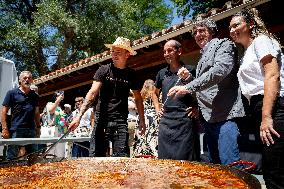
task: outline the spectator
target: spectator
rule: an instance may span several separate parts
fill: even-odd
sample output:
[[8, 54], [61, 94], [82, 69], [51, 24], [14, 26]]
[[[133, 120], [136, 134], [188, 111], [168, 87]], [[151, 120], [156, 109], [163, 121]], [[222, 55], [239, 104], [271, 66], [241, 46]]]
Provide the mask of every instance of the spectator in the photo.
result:
[[[26, 153], [25, 146], [19, 146], [21, 145], [18, 146], [19, 150], [18, 157], [23, 157]], [[32, 89], [37, 95], [38, 93], [38, 87], [36, 85], [32, 84], [30, 86], [31, 91]]]
[[[238, 63], [237, 50], [233, 42], [227, 39], [221, 39], [217, 38], [217, 28], [216, 23], [212, 20], [208, 19], [196, 23], [193, 27], [193, 35], [196, 42], [201, 49], [201, 53], [202, 55], [198, 63], [197, 68], [196, 79], [184, 86], [177, 86], [170, 89], [168, 96], [179, 96], [192, 93], [196, 93], [200, 109], [205, 120], [204, 125], [205, 131], [205, 135], [210, 156], [212, 163], [227, 165], [233, 162], [240, 160], [240, 156], [238, 144], [239, 130], [235, 119], [244, 116], [244, 110], [242, 102], [241, 95], [237, 78]], [[180, 71], [180, 75], [184, 74]]]
[[135, 132], [137, 127], [138, 129], [138, 115], [137, 108], [135, 103], [135, 99], [134, 99], [132, 90], [131, 89], [129, 94], [128, 101], [128, 111], [129, 111], [127, 120], [128, 124], [129, 142], [128, 140], [130, 151], [130, 157], [133, 157], [133, 151], [135, 140]]
[[156, 95], [155, 94], [155, 84], [153, 80], [149, 79], [147, 79], [144, 83], [143, 87], [141, 91], [141, 95], [144, 103], [145, 123], [146, 127], [145, 135], [140, 136], [139, 132], [136, 132], [136, 141], [134, 147], [134, 157], [137, 156], [150, 155], [156, 157], [158, 157], [158, 128], [159, 122], [158, 113], [160, 110], [158, 99]]
[[72, 109], [70, 104], [64, 104], [64, 112], [66, 121], [67, 121], [72, 119], [72, 115], [71, 117], [72, 113]]
[[[34, 138], [39, 136], [40, 128], [40, 117], [38, 103], [38, 95], [34, 91], [30, 89], [30, 86], [33, 81], [31, 72], [27, 71], [22, 71], [19, 76], [19, 80], [20, 86], [18, 88], [8, 91], [3, 102], [2, 113], [2, 132], [3, 138]], [[19, 153], [19, 148], [15, 145], [9, 145], [7, 151], [7, 159], [11, 160], [17, 157]], [[36, 150], [36, 146], [32, 144], [25, 146], [26, 152], [31, 153]], [[7, 128], [7, 113], [11, 108], [11, 117], [12, 115], [11, 124], [11, 128]]]
[[[58, 91], [56, 92], [55, 92], [52, 98], [52, 101], [47, 103], [44, 109], [42, 114], [42, 118], [41, 137], [59, 137], [64, 134], [67, 130], [67, 125], [65, 117], [66, 117], [64, 111], [61, 109], [60, 104], [64, 98], [64, 92], [62, 91]], [[59, 157], [64, 157], [65, 155], [65, 145], [64, 143], [60, 143], [55, 146], [51, 152], [51, 153]], [[40, 144], [38, 149], [44, 148], [47, 146], [44, 144]]]
[[113, 156], [122, 157], [129, 155], [127, 119], [128, 115], [128, 98], [130, 89], [132, 88], [139, 116], [141, 118], [139, 124], [140, 130], [143, 134], [145, 130], [144, 112], [143, 101], [140, 94], [134, 70], [127, 67], [127, 60], [131, 55], [135, 55], [136, 53], [130, 46], [130, 40], [119, 36], [113, 44], [108, 44], [105, 46], [110, 47], [113, 63], [101, 66], [97, 71], [94, 77], [93, 85], [87, 94], [84, 102], [77, 117], [74, 118], [70, 125], [70, 129], [75, 129], [80, 124], [80, 120], [85, 112], [95, 100], [98, 94], [99, 94], [98, 104], [96, 110], [95, 129], [92, 134], [90, 146], [90, 156], [105, 156], [109, 146], [109, 142], [112, 142], [113, 146]]
[[60, 104], [63, 99], [64, 99], [64, 95], [63, 91], [58, 91], [60, 92], [55, 92], [52, 98], [52, 101], [47, 103], [45, 108], [44, 109], [42, 117], [43, 127], [55, 127], [55, 129], [54, 133], [51, 134], [52, 137], [56, 137], [60, 136], [66, 132], [67, 128], [64, 111], [61, 109]]
[[[74, 135], [77, 137], [86, 137], [90, 136], [92, 129], [93, 131], [94, 125], [94, 113], [93, 108], [89, 108], [83, 115], [79, 125], [74, 131]], [[78, 142], [73, 144], [72, 151], [72, 157], [89, 157], [89, 153], [90, 143], [89, 141], [85, 141], [83, 142]], [[81, 106], [82, 106], [84, 99], [83, 97], [76, 97], [75, 100], [75, 108], [76, 108], [72, 113], [72, 118], [77, 117], [78, 113], [79, 114]]]
[[[160, 70], [157, 75], [155, 84], [156, 88], [156, 95], [159, 96], [159, 93], [162, 92], [163, 112], [159, 125], [158, 146], [158, 158], [163, 159], [190, 160], [199, 160], [199, 150], [197, 151], [199, 145], [195, 125], [193, 118], [188, 116], [188, 107], [193, 107], [197, 108], [197, 102], [191, 94], [187, 94], [176, 98], [171, 98], [167, 97], [168, 90], [177, 84], [185, 84], [189, 82], [193, 79], [194, 70], [192, 66], [186, 65], [179, 60], [182, 53], [182, 46], [177, 40], [169, 40], [164, 46], [164, 57], [169, 66]], [[182, 70], [185, 74], [179, 77], [178, 73]]]
[[268, 32], [265, 25], [259, 16], [256, 9], [252, 9], [239, 12], [232, 17], [230, 24], [230, 35], [235, 42], [240, 44], [246, 49], [243, 57], [241, 60], [241, 65], [238, 73], [238, 77], [242, 92], [249, 102], [250, 113], [252, 111], [252, 120], [254, 126], [260, 128], [260, 137], [263, 143], [263, 174], [266, 186], [269, 189], [284, 188], [284, 166], [283, 162], [284, 158], [284, 119], [283, 115], [284, 107], [284, 55], [281, 49], [281, 46], [273, 35]]
[[135, 103], [135, 99], [134, 99], [132, 90], [130, 90], [130, 93], [128, 99], [128, 112], [129, 110], [128, 118], [131, 119], [135, 120], [136, 122], [138, 119], [138, 115], [137, 108]]

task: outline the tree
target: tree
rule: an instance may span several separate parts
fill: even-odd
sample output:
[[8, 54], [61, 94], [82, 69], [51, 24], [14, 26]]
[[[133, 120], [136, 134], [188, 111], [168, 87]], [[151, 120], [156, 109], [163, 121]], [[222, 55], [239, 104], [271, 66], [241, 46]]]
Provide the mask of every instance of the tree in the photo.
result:
[[207, 1], [201, 0], [171, 0], [174, 4], [177, 9], [177, 13], [179, 17], [180, 15], [183, 19], [188, 18], [194, 17], [198, 14], [200, 13], [204, 13], [208, 12], [211, 8], [218, 8], [223, 7], [223, 5], [228, 1], [226, 0], [205, 0]]
[[131, 39], [135, 39], [162, 29], [166, 27], [171, 21], [171, 11], [163, 2], [163, 0], [94, 0], [96, 1], [85, 0], [0, 0], [0, 37], [1, 41], [0, 46], [0, 55], [15, 61], [18, 70], [29, 70], [34, 72], [38, 76], [43, 75], [52, 70], [60, 68], [75, 62], [83, 58], [99, 53], [105, 50], [104, 44], [112, 41], [118, 36], [126, 36]]

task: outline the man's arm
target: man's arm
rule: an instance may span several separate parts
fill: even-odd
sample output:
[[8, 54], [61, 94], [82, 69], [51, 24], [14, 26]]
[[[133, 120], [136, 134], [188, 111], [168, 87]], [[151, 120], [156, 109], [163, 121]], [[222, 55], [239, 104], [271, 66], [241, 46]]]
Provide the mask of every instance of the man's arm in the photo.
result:
[[156, 87], [155, 88], [155, 93], [157, 97], [158, 99], [160, 94], [160, 89]]
[[160, 105], [158, 97], [156, 94], [156, 92], [153, 92], [152, 97], [153, 103], [155, 110], [156, 113], [158, 114], [160, 110]]
[[6, 138], [10, 138], [9, 133], [7, 122], [7, 114], [10, 108], [5, 106], [2, 107], [1, 116], [2, 132], [2, 134], [3, 138], [8, 139]]
[[69, 125], [69, 129], [74, 130], [78, 127], [79, 124], [82, 117], [89, 107], [91, 107], [92, 103], [95, 101], [96, 97], [97, 96], [102, 85], [102, 82], [96, 81], [94, 81], [91, 88], [88, 92], [86, 96], [78, 114]]
[[[236, 49], [235, 45], [231, 42], [226, 40], [221, 43], [220, 45], [221, 46], [216, 48], [215, 53], [214, 59], [210, 59], [209, 61], [214, 61], [213, 66], [207, 71], [192, 81], [188, 84], [186, 85], [186, 89], [190, 92], [192, 92], [201, 91], [219, 83], [230, 73], [235, 65], [236, 61]], [[203, 63], [206, 64], [206, 62]]]
[[35, 117], [36, 131], [36, 137], [39, 137], [40, 135], [40, 133], [41, 129], [40, 131], [41, 124], [40, 126], [40, 121], [41, 115], [40, 117], [39, 107], [36, 107], [35, 112]]
[[[158, 109], [158, 112], [157, 112], [159, 117], [163, 116], [163, 106], [162, 101], [160, 105], [160, 101], [159, 104], [159, 105], [159, 106], [157, 110], [155, 106], [155, 108], [156, 112]], [[160, 91], [160, 89], [156, 87], [155, 90], [155, 94], [158, 100], [159, 102]]]
[[94, 81], [91, 88], [88, 92], [80, 109], [80, 111], [78, 115], [81, 118], [84, 114], [91, 106], [95, 100], [97, 95], [98, 95], [100, 89], [102, 85], [102, 82], [96, 81]]
[[194, 77], [187, 68], [183, 66], [183, 67], [179, 69], [177, 74], [181, 80], [182, 84], [184, 84], [184, 85], [189, 83], [190, 82], [194, 79]]
[[145, 124], [144, 109], [143, 100], [142, 98], [139, 90], [133, 90], [133, 94], [134, 96], [137, 109], [139, 116], [140, 121], [139, 124], [139, 129], [142, 135], [144, 135], [146, 127], [145, 128]]
[[64, 94], [61, 94], [57, 96], [55, 102], [53, 103], [47, 103], [46, 109], [47, 108], [50, 114], [51, 114], [55, 113], [56, 109], [59, 105], [62, 100], [63, 100], [64, 96]]
[[40, 127], [40, 119], [41, 115], [40, 117], [39, 107], [36, 107], [35, 112], [35, 121], [36, 127]]

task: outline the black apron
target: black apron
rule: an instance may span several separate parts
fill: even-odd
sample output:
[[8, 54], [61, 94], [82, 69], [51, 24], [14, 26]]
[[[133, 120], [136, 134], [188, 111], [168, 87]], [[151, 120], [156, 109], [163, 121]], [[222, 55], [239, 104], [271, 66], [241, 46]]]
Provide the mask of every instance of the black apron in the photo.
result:
[[[189, 107], [198, 106], [196, 101], [191, 94], [187, 94], [179, 96], [171, 97], [167, 97], [167, 94], [170, 89], [176, 85], [184, 85], [183, 80], [178, 80], [179, 78], [176, 73], [172, 73], [168, 68], [162, 77], [162, 83], [161, 87], [162, 91], [162, 97], [164, 113], [160, 121], [159, 127], [158, 138], [158, 157], [161, 159], [189, 160], [198, 160], [199, 156], [199, 141], [197, 135], [197, 129], [194, 125], [194, 121], [188, 117], [188, 112], [185, 110]], [[193, 71], [186, 65], [184, 65], [187, 69]]]
[[158, 146], [158, 155], [159, 159], [164, 159], [187, 160], [197, 160], [196, 147], [195, 149], [196, 135], [193, 126], [194, 125], [192, 119], [189, 118], [185, 108], [177, 107], [168, 107], [164, 110], [164, 114], [160, 121], [159, 129]]

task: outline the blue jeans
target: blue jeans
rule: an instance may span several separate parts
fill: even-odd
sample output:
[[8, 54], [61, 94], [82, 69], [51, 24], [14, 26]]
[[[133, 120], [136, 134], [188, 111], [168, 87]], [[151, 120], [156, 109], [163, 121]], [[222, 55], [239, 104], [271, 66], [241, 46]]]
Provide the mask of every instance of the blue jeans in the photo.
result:
[[235, 122], [231, 120], [227, 120], [229, 121], [224, 121], [215, 123], [211, 123], [205, 122], [204, 126], [205, 128], [205, 136], [207, 140], [208, 148], [211, 162], [217, 164], [227, 165], [233, 162], [240, 160], [240, 155], [237, 141], [240, 134], [237, 126], [236, 122]]
[[[17, 130], [13, 131], [9, 131], [10, 133], [11, 138], [35, 138], [36, 133], [35, 130], [36, 129], [26, 128], [18, 128]], [[12, 160], [18, 156], [19, 150], [19, 146], [15, 145], [9, 145], [7, 149], [7, 160]], [[25, 147], [27, 154], [31, 153], [37, 150], [36, 145], [34, 144], [27, 144], [29, 145], [25, 145]]]
[[[78, 142], [73, 144], [72, 151], [72, 157], [89, 157], [89, 151], [90, 143], [89, 141], [85, 141], [83, 142]], [[77, 145], [78, 144], [80, 145]]]

